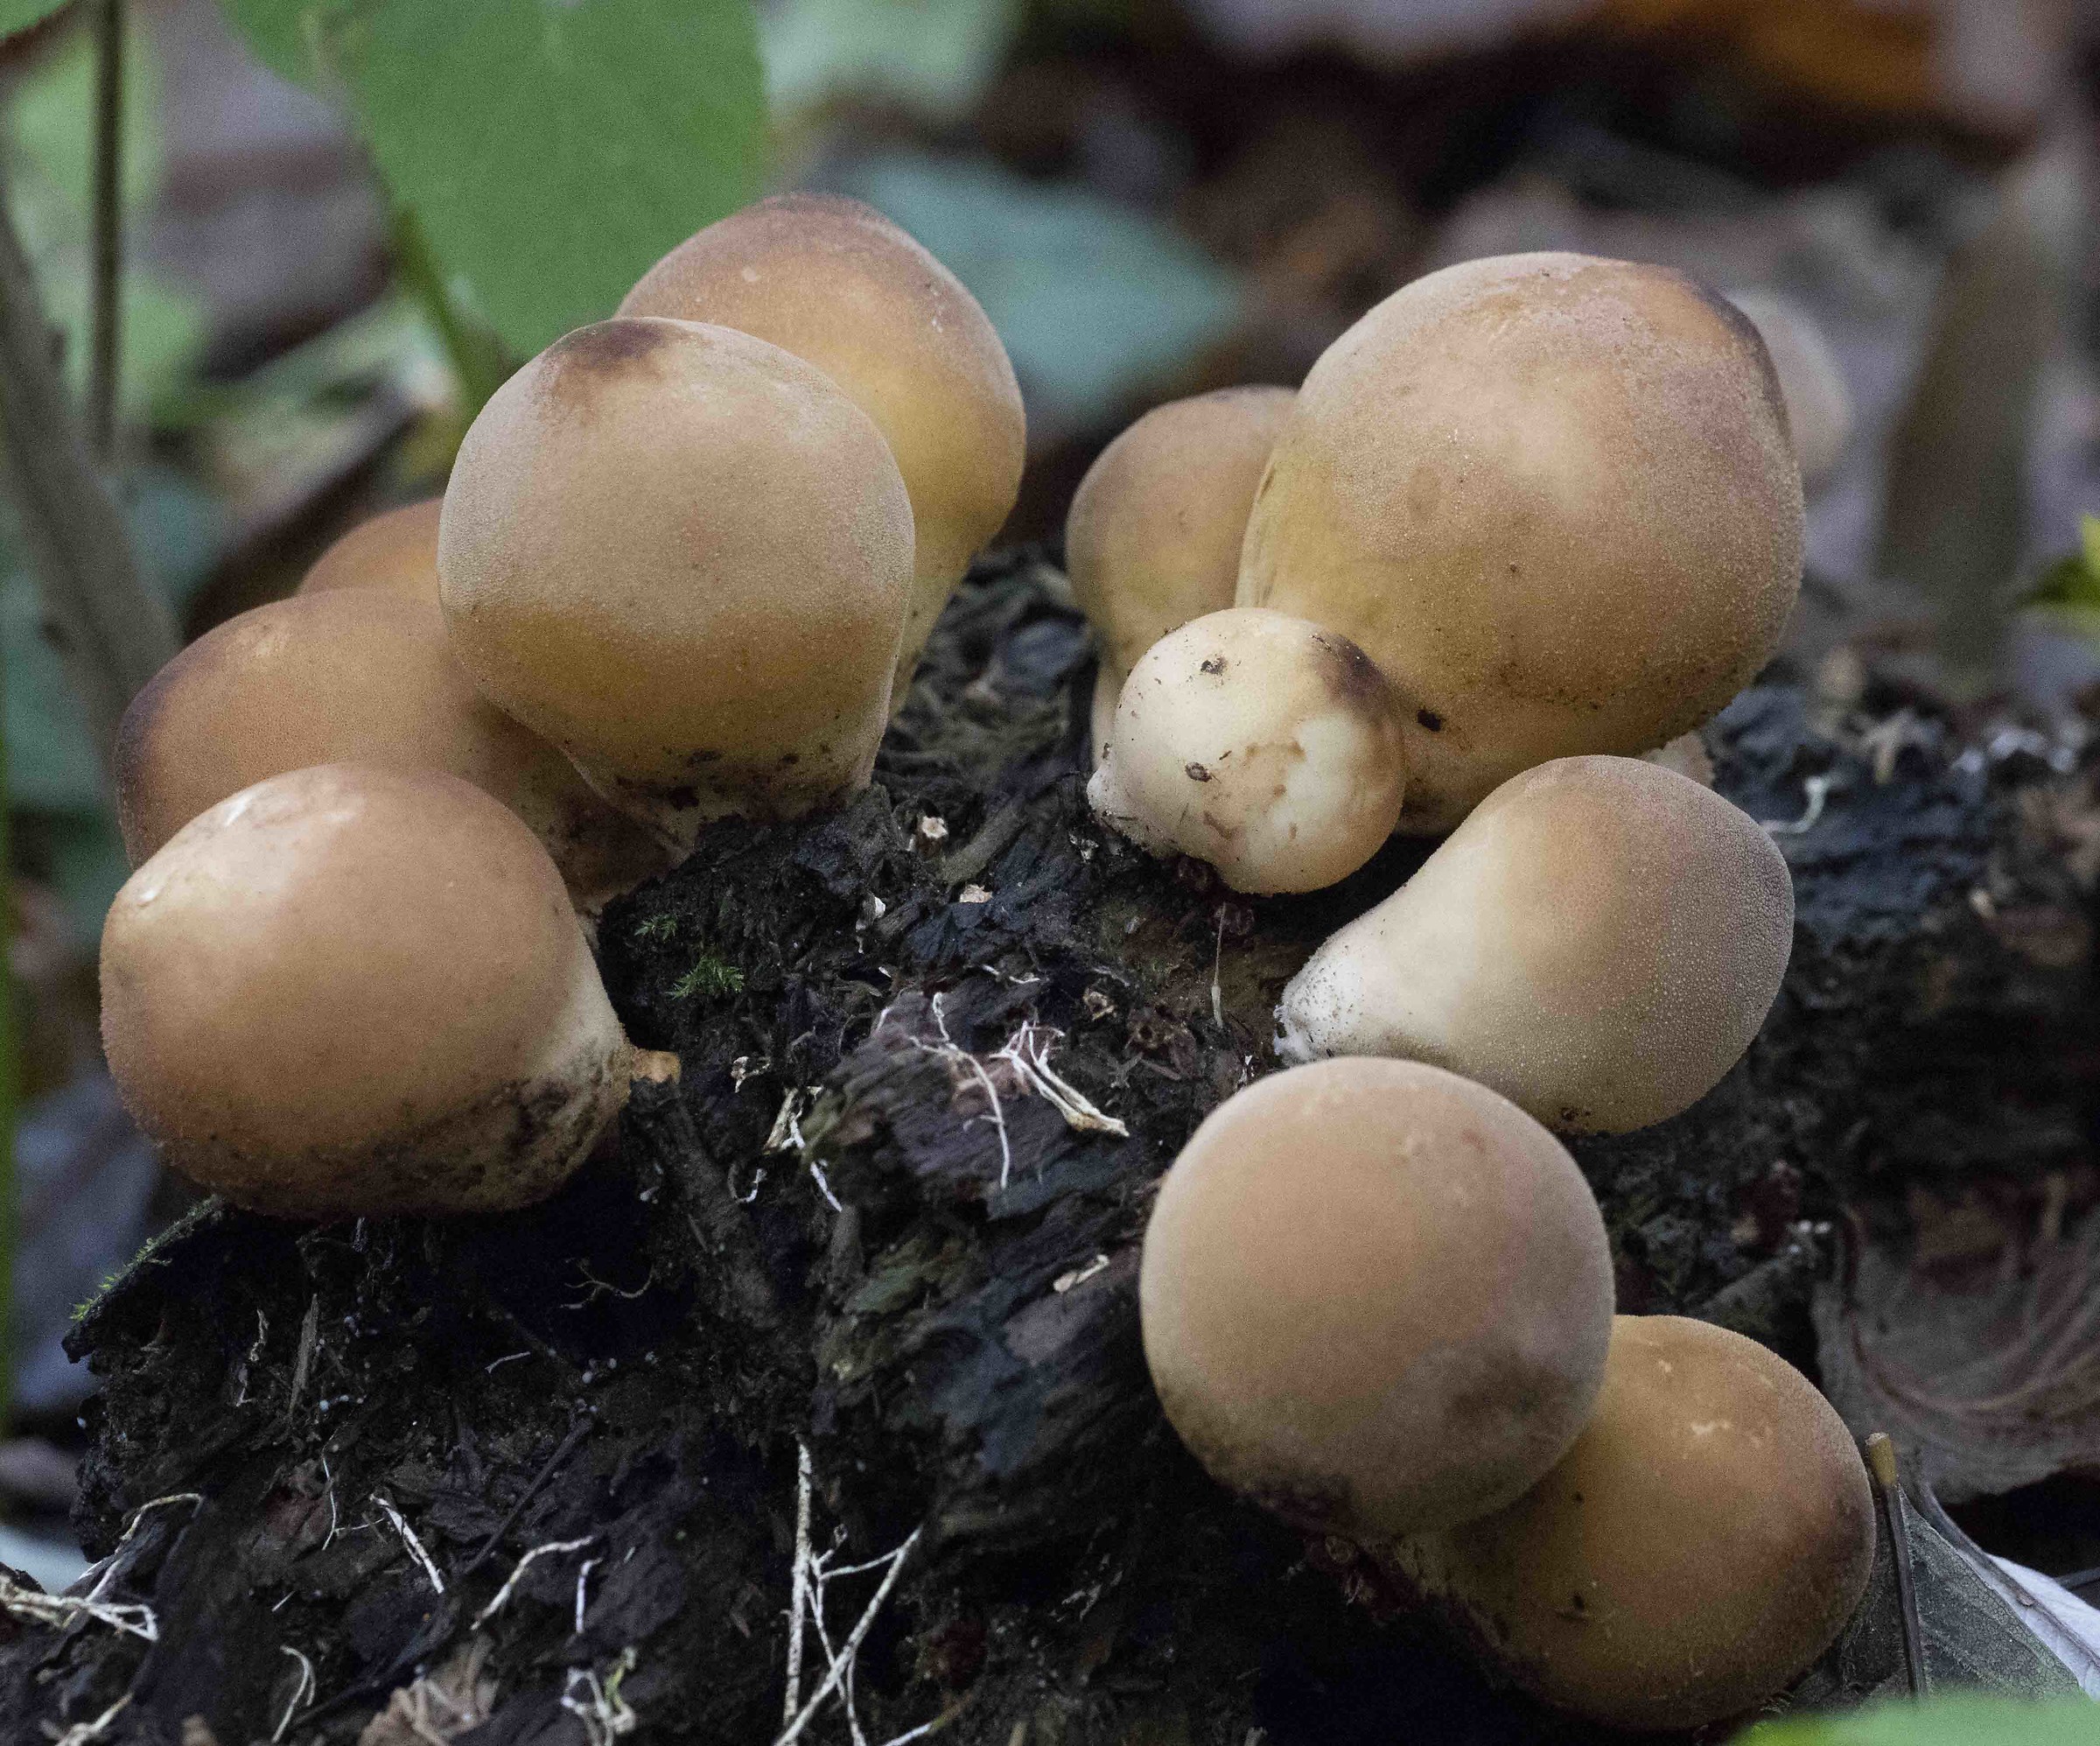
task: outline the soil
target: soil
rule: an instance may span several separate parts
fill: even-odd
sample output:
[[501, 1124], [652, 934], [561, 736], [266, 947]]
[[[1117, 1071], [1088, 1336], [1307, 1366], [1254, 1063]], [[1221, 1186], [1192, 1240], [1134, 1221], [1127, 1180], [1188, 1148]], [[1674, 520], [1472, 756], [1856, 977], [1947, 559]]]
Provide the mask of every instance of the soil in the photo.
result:
[[[161, 1239], [86, 1311], [72, 1343], [100, 1378], [77, 1523], [120, 1623], [0, 1621], [0, 1738], [32, 1740], [111, 1714], [93, 1740], [229, 1746], [253, 1742], [768, 1742], [781, 1734], [801, 1453], [808, 1451], [814, 1552], [850, 1567], [914, 1542], [850, 1659], [863, 1738], [884, 1742], [928, 1724], [960, 1746], [1574, 1742], [1603, 1737], [1500, 1689], [1337, 1546], [1306, 1539], [1214, 1488], [1163, 1427], [1138, 1344], [1134, 1270], [1151, 1188], [1198, 1119], [1271, 1066], [1269, 1014], [1280, 985], [1325, 935], [1394, 887], [1427, 851], [1398, 842], [1346, 885], [1309, 898], [1247, 901], [1215, 890], [1200, 867], [1152, 861], [1094, 826], [1082, 799], [1092, 656], [1060, 576], [1033, 552], [982, 564], [946, 616], [870, 789], [837, 816], [799, 826], [718, 825], [683, 866], [614, 904], [599, 930], [606, 982], [636, 1043], [682, 1055], [680, 1083], [638, 1086], [617, 1138], [546, 1205], [505, 1217], [294, 1225], [206, 1204]], [[1746, 1061], [1694, 1110], [1649, 1132], [1574, 1146], [1606, 1213], [1625, 1309], [1707, 1314], [1813, 1365], [1808, 1301], [1850, 1224], [1901, 1227], [1906, 1197], [1990, 1180], [1999, 1195], [2089, 1201], [2095, 1048], [2089, 906], [2068, 841], [2092, 816], [2089, 780], [2056, 745], [2001, 734], [1986, 747], [1930, 701], [1874, 692], [1842, 724], [1781, 673], [1708, 729], [1720, 789], [1762, 821], [1815, 821], [1782, 836], [1796, 879], [1800, 924], [1786, 990]], [[826, 1582], [827, 1633], [836, 1649], [889, 1572], [888, 1561]], [[844, 1713], [827, 1705], [800, 1738], [849, 1740]], [[828, 1665], [814, 1634], [802, 1646], [805, 1701]]]

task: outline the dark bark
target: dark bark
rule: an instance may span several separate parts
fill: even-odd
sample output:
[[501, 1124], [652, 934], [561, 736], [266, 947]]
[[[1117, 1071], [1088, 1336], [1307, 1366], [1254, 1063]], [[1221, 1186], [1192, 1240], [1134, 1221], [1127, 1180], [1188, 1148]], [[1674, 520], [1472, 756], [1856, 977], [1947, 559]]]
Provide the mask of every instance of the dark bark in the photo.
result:
[[[75, 1338], [101, 1378], [80, 1525], [101, 1552], [150, 1498], [194, 1490], [205, 1502], [151, 1511], [108, 1593], [154, 1607], [161, 1640], [23, 1624], [0, 1655], [0, 1721], [10, 1738], [132, 1698], [105, 1737], [176, 1742], [193, 1714], [224, 1746], [271, 1735], [311, 1659], [318, 1695], [285, 1737], [353, 1740], [393, 1692], [477, 1640], [495, 1707], [472, 1742], [584, 1741], [592, 1673], [651, 1739], [764, 1742], [780, 1728], [799, 1443], [812, 1452], [818, 1552], [842, 1529], [846, 1563], [924, 1535], [858, 1655], [856, 1688], [871, 1742], [935, 1719], [970, 1746], [1094, 1742], [1528, 1742], [1592, 1737], [1492, 1687], [1347, 1560], [1220, 1494], [1159, 1420], [1138, 1345], [1134, 1267], [1151, 1186], [1201, 1115], [1270, 1062], [1269, 1012], [1279, 985], [1331, 929], [1394, 887], [1425, 851], [1399, 844], [1338, 890], [1250, 903], [1102, 834], [1083, 806], [1085, 639], [1053, 572], [1024, 559], [986, 566], [952, 608], [868, 794], [808, 827], [718, 826], [684, 867], [612, 908], [601, 931], [606, 977], [636, 1041], [682, 1055], [679, 1087], [639, 1086], [620, 1136], [548, 1206], [499, 1219], [298, 1227], [209, 1208], [162, 1242], [93, 1307]], [[1796, 819], [1810, 775], [1835, 777], [1818, 822], [1787, 836], [1801, 918], [1787, 989], [1746, 1062], [1692, 1111], [1653, 1131], [1575, 1147], [1606, 1209], [1627, 1309], [1711, 1311], [1811, 1364], [1806, 1304], [1842, 1210], [1980, 1174], [2035, 1184], [2085, 1157], [2094, 1055], [2085, 897], [2060, 838], [2090, 810], [2086, 779], [2021, 752], [1958, 764], [1951, 729], [1924, 716], [1877, 782], [1872, 746], [1816, 732], [1797, 689], [1752, 692], [1712, 730], [1721, 788], [1760, 819]], [[1128, 1135], [1084, 1130], [1022, 1081], [1029, 1047]], [[589, 1537], [588, 1546], [536, 1559], [493, 1620], [472, 1623], [529, 1547]], [[872, 1594], [878, 1569], [830, 1590], [835, 1643]], [[446, 1581], [438, 1595], [380, 1501], [396, 1508]], [[575, 1629], [578, 1565], [594, 1557], [582, 1629]], [[831, 1711], [803, 1739], [846, 1739]], [[825, 1665], [808, 1644], [804, 1697]]]

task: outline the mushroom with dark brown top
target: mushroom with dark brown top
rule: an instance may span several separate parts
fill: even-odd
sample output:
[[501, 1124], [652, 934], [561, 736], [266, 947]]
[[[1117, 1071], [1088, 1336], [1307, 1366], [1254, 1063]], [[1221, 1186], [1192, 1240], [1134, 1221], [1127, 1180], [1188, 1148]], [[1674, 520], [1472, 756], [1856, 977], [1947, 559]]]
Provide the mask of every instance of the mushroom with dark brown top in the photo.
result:
[[873, 423], [818, 369], [773, 345], [734, 330], [676, 319], [620, 318], [576, 331], [551, 346], [498, 389], [468, 431], [446, 492], [439, 544], [440, 597], [456, 654], [485, 696], [564, 751], [604, 797], [684, 848], [708, 818], [802, 817], [866, 785], [885, 724], [912, 573], [912, 510], [892, 452]]
[[1671, 270], [1564, 254], [1536, 254], [1473, 261], [1429, 275], [1389, 297], [1332, 345], [1309, 373], [1273, 453], [1248, 522], [1237, 601], [1300, 615], [1347, 635], [1362, 648], [1405, 698], [1410, 789], [1403, 830], [1448, 831], [1495, 786], [1532, 765], [1573, 754], [1641, 754], [1708, 719], [1752, 678], [1774, 646], [1799, 587], [1804, 534], [1802, 489], [1778, 382], [1757, 329], [1719, 296]]
[[766, 198], [701, 230], [652, 266], [620, 304], [619, 315], [665, 317], [725, 326], [768, 341], [820, 369], [876, 424], [892, 452], [909, 496], [914, 526], [915, 568], [893, 688], [893, 706], [900, 708], [931, 628], [974, 555], [999, 530], [1018, 495], [1026, 448], [1024, 406], [1007, 354], [978, 303], [946, 267], [892, 221], [859, 201], [830, 194], [797, 193]]

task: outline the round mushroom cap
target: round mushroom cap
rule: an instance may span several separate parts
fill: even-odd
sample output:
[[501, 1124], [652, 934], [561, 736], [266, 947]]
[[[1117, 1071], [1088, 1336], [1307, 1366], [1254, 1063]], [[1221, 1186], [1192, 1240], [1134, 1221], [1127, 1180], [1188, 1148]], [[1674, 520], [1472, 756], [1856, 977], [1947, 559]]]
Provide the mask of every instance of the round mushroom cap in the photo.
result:
[[1298, 1061], [1325, 1055], [1381, 1055], [1435, 1062], [1490, 1085], [1551, 1127], [1568, 1132], [1624, 1132], [1656, 1123], [1686, 1108], [1718, 1083], [1754, 1040], [1782, 982], [1793, 941], [1793, 899], [1788, 869], [1768, 832], [1722, 796], [1676, 772], [1639, 759], [1591, 757], [1554, 761], [1510, 780], [1489, 796], [1396, 894], [1330, 937], [1285, 989], [1278, 1011], [1280, 1055]]
[[615, 319], [569, 333], [512, 376], [485, 406], [465, 438], [445, 497], [439, 552], [441, 600], [456, 654], [485, 696], [566, 753], [601, 795], [683, 845], [710, 817], [801, 817], [866, 785], [885, 722], [912, 571], [912, 512], [894, 462], [878, 429], [820, 371], [767, 342], [722, 327], [666, 319]]
[[222, 623], [177, 655], [136, 697], [122, 719], [114, 758], [118, 818], [132, 866], [142, 864], [192, 819], [221, 800], [270, 775], [322, 763], [349, 762], [450, 772], [506, 803], [535, 831], [563, 873], [578, 908], [589, 911], [666, 866], [669, 859], [654, 835], [599, 799], [563, 754], [482, 698], [452, 654], [438, 602], [434, 571], [427, 591], [341, 586], [260, 607]]
[[1860, 1602], [1876, 1549], [1872, 1495], [1861, 1458], [1839, 1416], [1801, 1373], [1758, 1343], [1712, 1324], [1677, 1318], [1619, 1316], [1614, 1327], [1604, 1383], [1592, 1419], [1563, 1460], [1530, 1492], [1502, 1512], [1391, 1549], [1421, 1588], [1444, 1597], [1522, 1684], [1547, 1701], [1614, 1727], [1640, 1730], [1684, 1729], [1741, 1714], [1783, 1689], [1825, 1650]]
[[1339, 1060], [1278, 1073], [1236, 1093], [1200, 1125], [1162, 1182], [1144, 1239], [1139, 1287], [1144, 1352], [1166, 1414], [1186, 1445], [1221, 1482], [1306, 1527], [1358, 1538], [1380, 1538], [1467, 1519], [1512, 1502], [1558, 1460], [1583, 1427], [1600, 1384], [1612, 1320], [1613, 1274], [1604, 1226], [1588, 1187], [1562, 1146], [1495, 1093], [1437, 1069], [1393, 1061]]
[[1851, 438], [1855, 420], [1853, 403], [1843, 371], [1820, 326], [1804, 308], [1776, 292], [1761, 291], [1732, 292], [1729, 298], [1754, 326], [1766, 346], [1778, 379], [1804, 487], [1812, 490], [1835, 473]]
[[1370, 859], [1390, 835], [1404, 799], [1406, 774], [1396, 698], [1379, 670], [1347, 638], [1284, 614], [1246, 607], [1209, 614], [1160, 638], [1141, 657], [1123, 689], [1088, 799], [1100, 819], [1155, 854], [1184, 853], [1211, 863], [1229, 887], [1250, 894], [1312, 890], [1341, 880]]
[[344, 588], [377, 588], [435, 600], [438, 590], [437, 554], [442, 498], [434, 497], [379, 514], [354, 526], [339, 537], [312, 565], [297, 591], [301, 596]]
[[281, 774], [240, 792], [190, 822], [131, 876], [111, 906], [102, 943], [102, 1033], [110, 1068], [127, 1108], [172, 1168], [246, 1208], [301, 1217], [450, 1212], [519, 1207], [550, 1194], [582, 1161], [626, 1098], [633, 1058], [552, 862], [528, 828], [488, 795], [451, 775], [341, 763]]
[[821, 369], [877, 424], [893, 452], [911, 501], [916, 543], [915, 575], [894, 688], [899, 707], [932, 626], [972, 557], [999, 529], [1016, 501], [1026, 453], [1025, 415], [1018, 384], [1002, 342], [978, 303], [946, 267], [898, 226], [860, 201], [830, 194], [790, 193], [765, 199], [704, 228], [670, 251], [630, 291], [617, 312], [719, 324], [767, 340]]
[[1104, 670], [1124, 677], [1152, 644], [1191, 620], [1232, 607], [1248, 516], [1267, 460], [1296, 396], [1288, 389], [1249, 385], [1172, 402], [1148, 411], [1113, 440], [1090, 466], [1074, 495], [1066, 523], [1067, 567], [1076, 600], [1096, 630]]
[[1799, 587], [1804, 530], [1801, 487], [1777, 381], [1756, 329], [1732, 305], [1681, 273], [1560, 253], [1477, 260], [1432, 274], [1390, 296], [1332, 345], [1307, 376], [1250, 515], [1237, 602], [1305, 616], [1352, 638], [1385, 672], [1406, 700], [1410, 786], [1403, 830], [1446, 831], [1495, 786], [1529, 767], [1564, 754], [1644, 753], [1704, 721], [1750, 680], [1776, 643]]

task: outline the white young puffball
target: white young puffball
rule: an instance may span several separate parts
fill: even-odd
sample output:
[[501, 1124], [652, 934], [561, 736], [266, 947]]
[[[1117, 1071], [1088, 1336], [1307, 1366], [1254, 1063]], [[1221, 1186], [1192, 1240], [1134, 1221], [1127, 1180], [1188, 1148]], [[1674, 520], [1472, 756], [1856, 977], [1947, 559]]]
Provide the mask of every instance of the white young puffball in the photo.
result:
[[1278, 1011], [1280, 1055], [1296, 1061], [1326, 1055], [1379, 1055], [1429, 1061], [1479, 1079], [1558, 1130], [1619, 1132], [1646, 1126], [1685, 1109], [1720, 1080], [1753, 1040], [1781, 985], [1792, 943], [1793, 897], [1787, 866], [1766, 831], [1722, 796], [1677, 773], [1638, 759], [1586, 757], [1550, 761], [1508, 782], [1488, 796], [1398, 892], [1331, 936], [1285, 989]]
[[1088, 799], [1098, 817], [1155, 854], [1186, 854], [1210, 863], [1229, 887], [1249, 893], [1307, 891], [1333, 883], [1361, 866], [1390, 835], [1403, 803], [1407, 779], [1396, 698], [1380, 671], [1345, 637], [1285, 614], [1243, 607], [1207, 614], [1160, 638], [1139, 658], [1119, 697], [1104, 756], [1089, 785]]
[[1753, 677], [1776, 642], [1797, 593], [1804, 530], [1801, 486], [1776, 376], [1754, 326], [1727, 301], [1676, 271], [1562, 253], [1476, 260], [1427, 276], [1385, 299], [1332, 345], [1307, 375], [1249, 518], [1237, 601], [1304, 616], [1352, 638], [1404, 698], [1410, 789], [1403, 830], [1446, 831], [1501, 782], [1546, 759], [1589, 753], [1640, 754], [1709, 718]]

